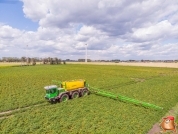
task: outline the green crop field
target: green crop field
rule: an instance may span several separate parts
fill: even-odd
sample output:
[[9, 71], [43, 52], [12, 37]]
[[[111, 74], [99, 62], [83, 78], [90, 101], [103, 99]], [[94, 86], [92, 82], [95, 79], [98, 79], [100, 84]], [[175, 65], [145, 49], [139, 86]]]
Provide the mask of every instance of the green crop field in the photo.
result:
[[[112, 66], [98, 65], [70, 65], [44, 65], [15, 67], [4, 67], [0, 68], [0, 134], [26, 134], [30, 133], [37, 134], [75, 134], [77, 133], [82, 134], [86, 133], [116, 134], [146, 134], [152, 127], [158, 121], [173, 107], [178, 103], [178, 69], [168, 68], [135, 67], [123, 66], [118, 66], [110, 65]], [[144, 108], [144, 107], [122, 102], [93, 94], [87, 96], [61, 103], [53, 104], [48, 103], [44, 98], [45, 93], [44, 86], [51, 85], [53, 80], [57, 80], [64, 81], [74, 79], [85, 79], [91, 86], [117, 94], [120, 94], [135, 99], [157, 105], [164, 108], [163, 110], [156, 110]], [[1, 114], [1, 112], [10, 111], [14, 111]]]

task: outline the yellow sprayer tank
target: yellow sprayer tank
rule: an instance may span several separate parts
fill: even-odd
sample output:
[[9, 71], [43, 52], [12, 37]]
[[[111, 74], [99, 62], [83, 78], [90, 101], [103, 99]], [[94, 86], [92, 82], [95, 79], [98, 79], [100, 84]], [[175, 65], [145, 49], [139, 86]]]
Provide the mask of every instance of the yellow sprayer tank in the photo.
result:
[[65, 88], [67, 91], [74, 90], [79, 88], [83, 88], [85, 85], [85, 80], [80, 79], [82, 80], [78, 80], [66, 81], [62, 82], [62, 88]]

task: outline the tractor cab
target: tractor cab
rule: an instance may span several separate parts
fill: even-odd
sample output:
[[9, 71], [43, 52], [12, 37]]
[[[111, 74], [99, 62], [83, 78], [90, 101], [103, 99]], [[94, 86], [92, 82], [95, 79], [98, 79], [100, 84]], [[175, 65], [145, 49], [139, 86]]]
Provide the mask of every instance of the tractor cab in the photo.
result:
[[43, 88], [47, 91], [46, 92], [45, 98], [49, 100], [53, 99], [54, 98], [58, 95], [58, 91], [57, 88], [59, 88], [55, 85], [49, 85], [51, 86], [46, 86]]

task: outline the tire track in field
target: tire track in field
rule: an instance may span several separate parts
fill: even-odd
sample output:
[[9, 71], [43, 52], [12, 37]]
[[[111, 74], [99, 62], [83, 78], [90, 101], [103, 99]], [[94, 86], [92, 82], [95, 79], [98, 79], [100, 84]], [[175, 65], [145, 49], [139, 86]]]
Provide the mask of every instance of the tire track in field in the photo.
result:
[[145, 78], [130, 78], [133, 80], [131, 81], [119, 84], [115, 84], [111, 86], [109, 86], [99, 87], [102, 89], [109, 88], [113, 89], [113, 88], [117, 87], [121, 88], [119, 87], [123, 87], [135, 84], [140, 83], [145, 81], [150, 80], [157, 78], [160, 78], [162, 76], [158, 75], [156, 76], [152, 76], [148, 78], [143, 79]]
[[155, 76], [151, 76], [147, 78], [136, 78], [138, 77], [130, 78], [133, 80], [125, 83], [117, 84], [116, 84], [112, 86], [109, 86], [99, 87], [103, 89], [106, 88], [114, 88], [119, 86], [120, 87], [118, 88], [123, 87], [136, 84], [139, 83], [141, 83], [145, 81], [154, 79], [158, 78], [165, 77], [170, 74], [175, 73], [177, 73], [178, 71], [177, 70], [170, 73], [159, 73], [159, 74]]
[[44, 104], [44, 106], [47, 105], [46, 102], [43, 102], [39, 104], [33, 104], [29, 106], [24, 107], [11, 110], [7, 110], [7, 111], [0, 112], [0, 119], [8, 118], [14, 116], [15, 113], [19, 111], [26, 110], [33, 107], [43, 106]]

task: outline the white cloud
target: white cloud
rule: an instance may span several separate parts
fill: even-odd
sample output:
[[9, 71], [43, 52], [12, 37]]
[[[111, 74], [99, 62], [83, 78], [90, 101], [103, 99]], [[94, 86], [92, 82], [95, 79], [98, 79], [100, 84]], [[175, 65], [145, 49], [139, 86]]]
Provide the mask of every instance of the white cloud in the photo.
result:
[[0, 25], [1, 32], [0, 33], [0, 38], [4, 39], [3, 38], [5, 39], [10, 38], [15, 38], [21, 35], [22, 33], [23, 32], [17, 29], [15, 29], [7, 25]]
[[171, 35], [172, 35], [174, 28], [175, 27], [171, 25], [171, 23], [166, 20], [164, 21], [163, 21], [149, 27], [140, 28], [136, 29], [133, 29], [133, 33], [132, 37], [136, 40], [141, 41], [158, 40], [161, 39], [166, 38]]
[[178, 12], [176, 12], [174, 13], [168, 17], [169, 21], [173, 24], [178, 24], [178, 19], [177, 15], [178, 17]]
[[[70, 0], [66, 1], [62, 0], [37, 0], [33, 1], [25, 0], [21, 0], [24, 4], [23, 6], [24, 16], [39, 23], [39, 28], [35, 31], [21, 31], [10, 26], [0, 23], [0, 48], [12, 52], [12, 48], [15, 55], [20, 56], [26, 54], [27, 46], [28, 44], [28, 54], [32, 56], [57, 56], [65, 59], [69, 57], [76, 59], [80, 58], [84, 58], [85, 50], [85, 44], [88, 44], [88, 49], [89, 57], [93, 59], [103, 58], [110, 59], [117, 59], [115, 58], [124, 59], [140, 59], [145, 58], [149, 59], [160, 58], [166, 58], [166, 56], [170, 58], [178, 57], [177, 51], [178, 31], [177, 15], [178, 11], [177, 4], [178, 6], [178, 1], [172, 0], [141, 0], [143, 1], [137, 0], [111, 0]], [[4, 51], [0, 56], [7, 55]], [[8, 45], [13, 46], [11, 49], [7, 47]]]
[[23, 8], [23, 12], [25, 13], [25, 17], [32, 19], [34, 21], [38, 21], [43, 18], [45, 17], [48, 12], [48, 1], [50, 0], [45, 0], [45, 3], [44, 0], [37, 0], [33, 1], [25, 0], [20, 0], [24, 3]]

